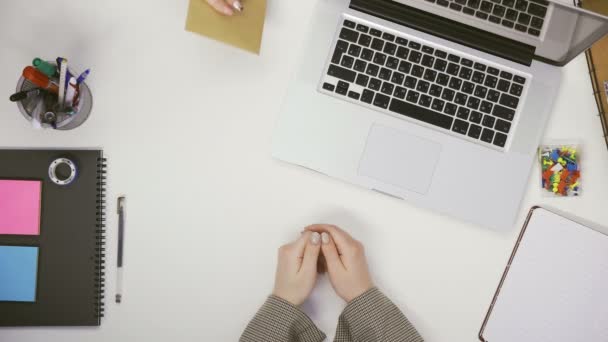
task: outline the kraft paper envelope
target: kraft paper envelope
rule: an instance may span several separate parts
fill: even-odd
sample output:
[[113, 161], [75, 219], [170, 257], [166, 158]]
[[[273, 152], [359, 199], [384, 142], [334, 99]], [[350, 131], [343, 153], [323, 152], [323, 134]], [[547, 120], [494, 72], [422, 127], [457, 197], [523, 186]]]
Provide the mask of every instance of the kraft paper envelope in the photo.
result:
[[216, 12], [205, 0], [190, 0], [186, 26], [186, 30], [200, 34], [254, 53], [259, 55], [263, 31], [266, 8], [266, 0], [241, 0], [244, 7], [243, 12], [234, 11], [234, 16], [226, 16]]

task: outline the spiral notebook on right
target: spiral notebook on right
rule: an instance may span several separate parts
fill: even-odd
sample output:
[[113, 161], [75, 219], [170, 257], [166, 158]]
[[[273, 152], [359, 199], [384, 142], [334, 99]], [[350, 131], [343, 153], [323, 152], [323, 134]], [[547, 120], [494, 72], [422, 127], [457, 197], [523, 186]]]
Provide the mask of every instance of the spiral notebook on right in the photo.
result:
[[536, 342], [540, 341], [565, 342], [577, 341], [596, 342], [608, 342], [608, 236], [590, 227], [544, 208], [534, 207], [530, 211], [525, 225], [521, 232], [484, 321], [479, 335], [480, 341], [491, 342]]
[[[104, 211], [105, 159], [101, 150], [32, 150], [0, 149], [0, 216], [0, 274], [0, 326], [100, 326], [103, 313], [104, 272]], [[50, 170], [57, 160], [70, 160], [74, 166], [74, 178], [65, 184], [57, 184], [50, 175]]]

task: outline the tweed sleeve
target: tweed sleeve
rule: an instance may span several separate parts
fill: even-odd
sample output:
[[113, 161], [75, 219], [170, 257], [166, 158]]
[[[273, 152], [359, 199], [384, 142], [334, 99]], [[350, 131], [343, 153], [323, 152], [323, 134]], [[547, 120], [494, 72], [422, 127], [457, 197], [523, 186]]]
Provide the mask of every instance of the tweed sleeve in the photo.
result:
[[363, 342], [420, 342], [424, 341], [414, 327], [396, 305], [376, 288], [372, 288], [349, 303], [344, 310], [339, 319], [336, 335], [334, 341], [337, 342], [348, 342], [352, 341]]
[[240, 338], [240, 342], [322, 342], [327, 336], [318, 329], [307, 315], [297, 307], [290, 303], [276, 296], [270, 296], [256, 314], [248, 325]]

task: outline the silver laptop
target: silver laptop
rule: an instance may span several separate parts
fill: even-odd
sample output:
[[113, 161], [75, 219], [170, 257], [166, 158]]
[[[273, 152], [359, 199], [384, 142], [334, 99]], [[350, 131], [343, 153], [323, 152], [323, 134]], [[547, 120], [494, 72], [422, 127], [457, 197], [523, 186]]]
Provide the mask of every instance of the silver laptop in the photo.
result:
[[282, 108], [273, 145], [273, 157], [388, 195], [487, 227], [510, 228], [516, 218], [521, 200], [527, 185], [536, 150], [560, 84], [562, 67], [608, 32], [608, 18], [575, 7], [568, 1], [511, 0], [318, 0], [303, 51], [303, 60], [288, 90]]

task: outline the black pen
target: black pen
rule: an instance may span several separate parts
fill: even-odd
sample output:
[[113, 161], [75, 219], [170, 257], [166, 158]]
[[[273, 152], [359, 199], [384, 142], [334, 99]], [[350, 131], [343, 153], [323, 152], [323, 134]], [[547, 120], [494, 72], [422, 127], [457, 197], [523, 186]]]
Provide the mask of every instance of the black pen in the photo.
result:
[[116, 299], [116, 303], [121, 303], [122, 299], [122, 293], [123, 271], [123, 259], [124, 237], [125, 215], [126, 200], [125, 196], [120, 196], [117, 201], [118, 223], [118, 247], [117, 270], [117, 276]]

